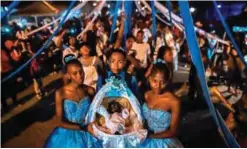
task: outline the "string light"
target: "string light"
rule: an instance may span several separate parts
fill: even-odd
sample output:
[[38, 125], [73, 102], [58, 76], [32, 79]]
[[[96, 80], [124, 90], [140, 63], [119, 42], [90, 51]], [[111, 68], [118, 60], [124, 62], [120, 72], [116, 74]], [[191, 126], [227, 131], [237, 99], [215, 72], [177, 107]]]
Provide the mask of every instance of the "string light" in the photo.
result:
[[196, 9], [193, 7], [191, 7], [190, 10], [191, 13], [195, 12]]

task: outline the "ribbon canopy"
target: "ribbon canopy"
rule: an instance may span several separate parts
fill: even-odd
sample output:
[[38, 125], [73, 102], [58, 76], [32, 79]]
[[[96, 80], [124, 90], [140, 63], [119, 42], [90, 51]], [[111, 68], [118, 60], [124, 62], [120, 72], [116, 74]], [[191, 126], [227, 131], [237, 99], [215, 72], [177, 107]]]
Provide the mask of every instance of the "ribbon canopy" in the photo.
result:
[[60, 28], [61, 28], [64, 23], [66, 19], [69, 14], [69, 13], [76, 2], [77, 1], [72, 1], [69, 6], [67, 11], [66, 12], [66, 13], [62, 19], [58, 27], [55, 31], [44, 44], [30, 59], [21, 66], [15, 71], [13, 72], [8, 76], [2, 80], [2, 83], [6, 81], [18, 73], [23, 69], [37, 56], [48, 46], [52, 39], [58, 32]]
[[118, 12], [121, 8], [121, 7], [122, 2], [121, 1], [117, 1], [116, 4], [115, 11], [114, 12], [112, 25], [111, 29], [110, 38], [109, 37], [110, 41], [111, 43], [113, 41], [113, 37], [114, 31], [115, 30], [118, 17]]
[[179, 1], [179, 5], [182, 18], [184, 23], [186, 36], [192, 59], [197, 71], [197, 75], [199, 79], [206, 102], [208, 104], [209, 110], [215, 121], [218, 127], [223, 133], [225, 141], [228, 145], [229, 147], [233, 147], [234, 148], [239, 147], [238, 143], [237, 142], [228, 129], [224, 122], [224, 121], [219, 113], [216, 113], [215, 109], [211, 101], [210, 96], [208, 89], [207, 83], [205, 77], [205, 72], [201, 56], [199, 47], [197, 41], [195, 31], [193, 25], [192, 17], [191, 17], [189, 9], [188, 1]]
[[[154, 1], [151, 1], [152, 13], [152, 30], [154, 41], [154, 43], [156, 43], [156, 31], [157, 33], [156, 29], [157, 31], [156, 18], [156, 10], [155, 6]], [[155, 45], [157, 44], [153, 44]]]
[[13, 1], [10, 5], [8, 10], [2, 14], [1, 15], [1, 20], [9, 14], [13, 9], [19, 5], [20, 1], [18, 0], [14, 0], [16, 1]]
[[217, 13], [224, 27], [226, 32], [230, 39], [238, 54], [242, 61], [245, 65], [246, 69], [247, 67], [247, 63], [244, 58], [244, 56], [243, 56], [241, 51], [234, 39], [227, 24], [226, 24], [225, 20], [222, 15], [218, 7], [217, 8], [217, 4], [215, 0], [213, 2], [213, 3], [215, 7]]
[[126, 19], [124, 27], [124, 38], [126, 41], [126, 38], [127, 34], [131, 32], [132, 22], [132, 15], [133, 1], [125, 1], [124, 3], [125, 13], [124, 11]]

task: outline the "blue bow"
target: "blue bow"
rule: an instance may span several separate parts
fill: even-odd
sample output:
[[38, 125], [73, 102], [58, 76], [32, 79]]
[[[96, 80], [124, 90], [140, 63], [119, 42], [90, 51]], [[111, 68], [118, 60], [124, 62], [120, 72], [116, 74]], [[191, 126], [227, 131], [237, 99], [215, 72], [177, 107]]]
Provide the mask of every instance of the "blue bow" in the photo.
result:
[[161, 59], [158, 59], [154, 61], [153, 64], [158, 64], [159, 63], [166, 64], [166, 62], [165, 61]]

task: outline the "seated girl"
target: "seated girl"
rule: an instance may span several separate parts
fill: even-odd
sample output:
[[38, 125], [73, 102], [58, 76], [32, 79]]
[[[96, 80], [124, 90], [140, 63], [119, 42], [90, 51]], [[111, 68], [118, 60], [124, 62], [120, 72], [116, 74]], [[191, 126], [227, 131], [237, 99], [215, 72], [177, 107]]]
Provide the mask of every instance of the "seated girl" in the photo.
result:
[[164, 63], [158, 63], [153, 66], [148, 80], [150, 85], [151, 90], [147, 91], [145, 94], [145, 102], [142, 107], [142, 112], [147, 124], [149, 133], [147, 138], [144, 143], [139, 146], [142, 148], [170, 148], [183, 147], [179, 140], [175, 138], [177, 136], [178, 128], [180, 120], [180, 100], [172, 93], [167, 89], [167, 83], [169, 79], [169, 70]]

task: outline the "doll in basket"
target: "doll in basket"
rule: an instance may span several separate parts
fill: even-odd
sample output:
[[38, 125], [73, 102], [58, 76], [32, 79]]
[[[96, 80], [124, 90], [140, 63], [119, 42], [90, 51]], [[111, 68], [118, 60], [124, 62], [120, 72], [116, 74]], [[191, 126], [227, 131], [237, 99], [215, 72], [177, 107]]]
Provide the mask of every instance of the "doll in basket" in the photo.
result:
[[[97, 120], [96, 125], [98, 128], [100, 130], [108, 134], [116, 135], [120, 135], [123, 134], [137, 130], [142, 129], [142, 127], [140, 123], [138, 122], [137, 117], [134, 111], [127, 108], [124, 108], [118, 101], [114, 100], [109, 103], [107, 110], [102, 106], [100, 107], [100, 111], [102, 111], [97, 113], [100, 115]], [[106, 114], [101, 114], [104, 113]]]

